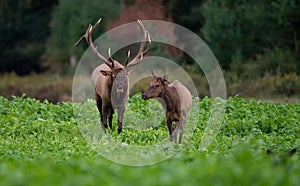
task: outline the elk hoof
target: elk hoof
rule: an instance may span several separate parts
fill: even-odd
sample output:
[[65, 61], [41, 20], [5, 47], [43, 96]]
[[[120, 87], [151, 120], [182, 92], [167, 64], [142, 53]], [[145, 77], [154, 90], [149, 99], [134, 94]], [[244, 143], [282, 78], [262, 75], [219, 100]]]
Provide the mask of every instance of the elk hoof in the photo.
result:
[[118, 133], [119, 135], [122, 131], [122, 128], [118, 128]]
[[106, 134], [107, 132], [105, 128], [103, 128], [103, 133]]

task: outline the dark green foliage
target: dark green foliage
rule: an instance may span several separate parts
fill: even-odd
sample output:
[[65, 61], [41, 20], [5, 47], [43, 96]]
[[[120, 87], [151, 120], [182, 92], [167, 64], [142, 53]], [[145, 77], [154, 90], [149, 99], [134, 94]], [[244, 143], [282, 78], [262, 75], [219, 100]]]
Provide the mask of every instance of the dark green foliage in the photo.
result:
[[100, 18], [102, 18], [102, 22], [95, 31], [92, 38], [96, 39], [100, 34], [104, 33], [106, 24], [109, 21], [118, 18], [120, 9], [120, 4], [119, 0], [108, 1], [102, 0], [93, 0], [89, 1], [77, 0], [60, 0], [58, 6], [56, 6], [52, 15], [51, 28], [51, 35], [48, 41], [48, 53], [44, 56], [46, 64], [45, 65], [55, 70], [58, 70], [58, 68], [65, 65], [69, 65], [70, 57], [74, 56], [79, 59], [82, 54], [87, 47], [87, 44], [81, 43], [78, 47], [74, 47], [75, 42], [85, 33], [88, 27], [89, 23], [95, 24], [96, 21]]
[[[242, 64], [246, 66], [250, 63], [257, 67], [260, 75], [270, 74], [300, 73], [299, 58], [299, 48], [300, 28], [298, 22], [300, 18], [299, 8], [300, 4], [299, 0], [263, 0], [258, 2], [253, 0], [248, 1], [230, 0], [194, 0], [190, 1], [184, 0], [163, 0], [162, 3], [167, 16], [172, 16], [173, 21], [195, 32], [206, 41], [224, 69], [234, 71], [233, 66]], [[41, 2], [36, 0], [26, 1], [18, 1], [2, 0], [0, 4], [0, 60], [0, 72], [14, 71], [22, 75], [27, 74], [33, 71], [40, 72], [47, 70], [46, 66], [60, 73], [67, 73], [73, 70], [70, 66], [70, 59], [79, 59], [87, 45], [82, 43], [78, 48], [73, 47], [74, 42], [83, 34], [90, 22], [94, 23], [99, 17], [103, 17], [103, 22], [95, 32], [95, 38], [104, 32], [108, 21], [118, 18], [120, 10], [123, 4], [128, 6], [134, 4], [134, 0], [125, 0], [101, 1], [93, 0], [88, 2], [80, 0], [49, 0]], [[179, 64], [192, 64], [192, 59], [184, 55], [180, 60]], [[158, 52], [152, 51], [159, 54], [160, 48], [156, 47]]]
[[0, 5], [0, 55], [0, 72], [13, 71], [22, 75], [27, 74], [33, 71], [39, 72], [44, 70], [40, 63], [40, 56], [46, 51], [46, 39], [49, 34], [49, 23], [53, 5], [57, 3], [57, 0], [51, 0], [41, 1], [37, 0], [25, 1], [21, 1], [1, 0]]
[[[299, 10], [300, 5], [298, 0], [286, 1], [273, 0], [255, 1], [244, 1], [228, 0], [224, 1], [216, 0], [207, 0], [202, 9], [205, 21], [204, 27], [201, 29], [206, 40], [221, 64], [224, 68], [229, 69], [230, 63], [234, 63], [235, 61], [244, 60], [255, 58], [257, 54], [267, 54], [279, 47], [290, 52], [299, 59], [298, 53], [299, 53], [299, 27], [295, 20], [299, 20], [300, 17]], [[279, 66], [278, 63], [271, 63], [275, 68]], [[292, 63], [297, 64], [295, 59]], [[282, 60], [280, 64], [285, 63]], [[297, 68], [293, 68], [294, 72]]]
[[[188, 29], [197, 34], [198, 34], [202, 37], [203, 36], [199, 29], [203, 27], [205, 21], [202, 12], [201, 7], [205, 0], [163, 0], [162, 2], [165, 7], [165, 11], [166, 15], [167, 16], [171, 17], [173, 22]], [[193, 63], [193, 59], [189, 56], [184, 53], [183, 53], [179, 62], [177, 62], [181, 65], [186, 64], [191, 64]], [[190, 41], [190, 38], [186, 38], [186, 36], [182, 35], [180, 35], [181, 41], [184, 40], [189, 41], [187, 42], [193, 43], [193, 41]], [[178, 31], [175, 27], [174, 33], [175, 35], [182, 34]], [[195, 69], [195, 67], [194, 66], [190, 67]], [[187, 43], [182, 43], [185, 44]], [[200, 71], [199, 69], [198, 72]]]
[[169, 14], [172, 18], [174, 22], [187, 28], [194, 32], [199, 32], [200, 28], [203, 26], [204, 20], [200, 7], [205, 0], [176, 0], [163, 0], [163, 4], [165, 5], [166, 9], [166, 14]]

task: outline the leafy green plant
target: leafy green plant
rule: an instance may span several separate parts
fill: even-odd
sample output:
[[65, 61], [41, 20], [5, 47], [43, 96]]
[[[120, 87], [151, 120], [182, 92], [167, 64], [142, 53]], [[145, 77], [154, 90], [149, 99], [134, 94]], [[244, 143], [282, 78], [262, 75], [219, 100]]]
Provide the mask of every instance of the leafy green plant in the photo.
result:
[[[171, 158], [161, 163], [144, 167], [134, 167], [119, 165], [100, 156], [88, 143], [82, 132], [81, 124], [85, 123], [88, 127], [92, 126], [94, 130], [90, 131], [96, 134], [101, 130], [98, 114], [94, 99], [81, 104], [65, 102], [57, 104], [52, 104], [47, 101], [41, 102], [35, 99], [22, 97], [14, 97], [10, 100], [0, 96], [0, 185], [97, 185], [101, 184], [114, 185], [122, 184], [127, 185], [176, 185], [181, 184], [196, 185], [200, 183], [206, 185], [230, 185], [234, 184], [245, 185], [296, 185], [300, 180], [299, 176], [300, 170], [299, 152], [274, 167], [274, 157], [267, 155], [265, 150], [270, 149], [277, 153], [287, 152], [294, 148], [299, 150], [300, 144], [300, 104], [283, 104], [246, 99], [239, 97], [230, 97], [226, 102], [226, 109], [222, 126], [211, 144], [204, 150], [198, 150], [211, 114], [212, 104], [219, 100], [206, 97], [202, 99], [193, 98], [193, 111], [189, 114], [190, 124], [195, 124], [194, 132], [184, 134], [184, 138], [189, 135], [179, 152]], [[124, 124], [124, 130], [120, 136], [115, 129], [108, 131], [112, 139], [124, 144], [147, 146], [155, 145], [160, 141], [169, 137], [164, 120], [160, 121], [155, 128], [138, 128], [129, 118]], [[138, 93], [129, 99], [127, 105], [129, 113], [142, 120], [156, 116], [148, 113], [149, 109], [160, 105], [153, 102], [145, 102]], [[128, 153], [112, 146], [105, 150], [112, 150], [116, 153]], [[116, 127], [116, 119], [112, 123]]]

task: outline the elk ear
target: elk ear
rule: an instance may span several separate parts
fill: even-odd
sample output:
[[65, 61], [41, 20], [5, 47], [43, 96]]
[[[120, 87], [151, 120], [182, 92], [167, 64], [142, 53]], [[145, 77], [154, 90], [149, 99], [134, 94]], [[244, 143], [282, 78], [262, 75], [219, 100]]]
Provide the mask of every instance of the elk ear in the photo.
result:
[[153, 78], [157, 77], [157, 75], [155, 71], [153, 70], [155, 69], [151, 69], [152, 76]]
[[122, 71], [124, 69], [122, 68], [118, 68], [114, 70], [117, 74], [118, 73]]
[[166, 81], [168, 80], [168, 76], [166, 75], [163, 76], [163, 81], [167, 82]]
[[111, 76], [113, 74], [111, 73], [113, 72], [109, 71], [100, 70], [101, 73], [105, 76]]

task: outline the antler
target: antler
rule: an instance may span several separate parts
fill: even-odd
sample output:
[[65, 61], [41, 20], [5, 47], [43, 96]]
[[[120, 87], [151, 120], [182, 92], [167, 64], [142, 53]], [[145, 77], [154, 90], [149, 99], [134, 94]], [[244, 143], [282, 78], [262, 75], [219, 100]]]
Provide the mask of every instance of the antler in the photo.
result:
[[[143, 24], [140, 20], [137, 20], [140, 26], [142, 33], [143, 39], [142, 37], [142, 42], [138, 51], [137, 55], [128, 63], [127, 67], [131, 67], [136, 65], [139, 64], [145, 55], [148, 55], [149, 51], [150, 52], [152, 41], [151, 43], [151, 38], [149, 32], [147, 31], [146, 30]], [[144, 50], [146, 40], [147, 42], [148, 40], [148, 47]], [[130, 50], [128, 53], [127, 63], [129, 61], [130, 55]]]
[[[81, 41], [85, 38], [86, 41], [98, 58], [111, 68], [115, 67], [114, 66], [114, 63], [111, 57], [112, 56], [109, 56], [109, 60], [108, 60], [98, 52], [97, 47], [94, 46], [92, 39], [92, 34], [95, 29], [99, 24], [101, 22], [101, 18], [99, 18], [99, 19], [94, 26], [91, 24], [89, 24], [88, 28], [85, 34], [81, 36], [75, 44], [75, 46], [78, 46]], [[110, 51], [109, 50], [109, 55], [110, 55]]]
[[108, 61], [112, 63], [113, 65], [114, 61], [112, 57], [110, 47], [108, 50], [108, 54], [109, 56]]

